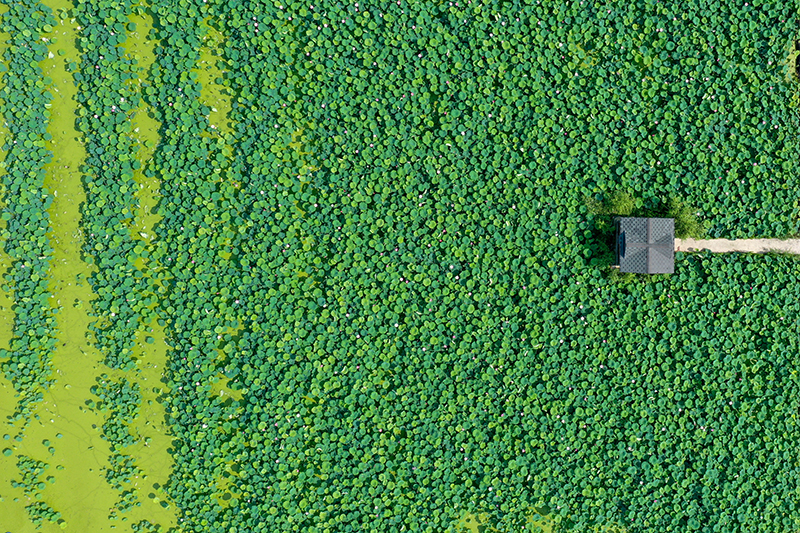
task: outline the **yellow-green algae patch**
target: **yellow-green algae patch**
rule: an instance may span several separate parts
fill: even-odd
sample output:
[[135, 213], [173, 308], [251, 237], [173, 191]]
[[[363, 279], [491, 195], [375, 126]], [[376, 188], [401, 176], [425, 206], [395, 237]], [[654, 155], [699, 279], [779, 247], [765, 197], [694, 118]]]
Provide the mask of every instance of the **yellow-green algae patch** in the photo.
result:
[[230, 379], [222, 374], [218, 374], [217, 376], [211, 378], [212, 382], [210, 396], [219, 399], [224, 399], [229, 397], [237, 401], [242, 399], [244, 391], [230, 388], [229, 385]]
[[[304, 156], [312, 154], [307, 140], [303, 135], [305, 131], [305, 128], [301, 127], [292, 132], [290, 141], [288, 147], [297, 154], [299, 160], [304, 160]], [[299, 175], [301, 189], [310, 182], [309, 175], [310, 174], [320, 169], [320, 167], [311, 165], [308, 163], [304, 162], [300, 168]]]
[[[0, 246], [0, 349], [10, 349], [10, 341], [13, 335], [14, 312], [12, 308], [13, 304], [13, 291], [6, 283], [3, 277], [9, 272], [11, 264], [11, 259], [5, 252], [2, 246]], [[1, 225], [0, 229], [4, 229]]]
[[209, 121], [210, 128], [224, 134], [232, 132], [229, 116], [231, 109], [231, 97], [229, 89], [217, 81], [221, 79], [228, 72], [221, 67], [226, 66], [226, 62], [221, 56], [220, 48], [225, 42], [224, 35], [210, 24], [208, 18], [202, 25], [204, 31], [203, 44], [200, 50], [200, 57], [193, 72], [202, 88], [200, 102], [210, 108]]
[[[137, 437], [137, 443], [125, 448], [120, 452], [133, 457], [136, 465], [143, 472], [142, 476], [134, 479], [126, 489], [131, 488], [138, 492], [140, 506], [126, 512], [122, 515], [135, 522], [146, 518], [152, 523], [161, 525], [165, 530], [176, 524], [175, 507], [170, 504], [165, 493], [156, 499], [148, 496], [155, 488], [167, 484], [172, 469], [173, 461], [168, 449], [172, 446], [173, 437], [166, 422], [165, 413], [160, 401], [169, 392], [161, 381], [162, 371], [167, 362], [167, 353], [170, 348], [164, 341], [165, 335], [163, 328], [154, 322], [143, 332], [138, 332], [133, 355], [137, 363], [136, 368], [130, 371], [114, 370], [107, 370], [107, 374], [113, 379], [125, 378], [139, 384], [141, 396], [140, 412], [128, 429]], [[153, 339], [152, 343], [146, 341], [147, 337]]]
[[[238, 337], [244, 329], [242, 322], [236, 319], [236, 327], [226, 326], [216, 326], [214, 331], [222, 345], [217, 351], [217, 355], [215, 361], [219, 367], [224, 367], [228, 359], [228, 354], [235, 350], [234, 338]], [[231, 380], [221, 372], [216, 375], [209, 378], [209, 382], [206, 386], [211, 397], [221, 401], [231, 398], [237, 401], [241, 400], [244, 394], [243, 389], [232, 389], [229, 385]], [[229, 315], [226, 319], [232, 319]]]
[[787, 45], [786, 56], [786, 60], [780, 64], [784, 65], [785, 71], [785, 80], [788, 84], [798, 79], [798, 57], [800, 57], [800, 49], [798, 46], [799, 41], [793, 40]]
[[5, 377], [0, 377], [0, 450], [10, 450], [11, 455], [0, 454], [0, 517], [3, 517], [2, 525], [8, 531], [20, 532], [27, 531], [25, 527], [30, 526], [25, 508], [26, 500], [22, 490], [11, 486], [12, 480], [19, 478], [16, 466], [17, 455], [22, 452], [24, 441], [20, 442], [14, 439], [18, 436], [18, 428], [8, 425], [7, 418], [14, 412], [17, 401], [16, 392], [10, 382]]
[[[48, 237], [54, 250], [50, 275], [51, 305], [57, 307], [58, 341], [52, 355], [56, 384], [46, 392], [36, 412], [37, 418], [27, 428], [22, 453], [52, 465], [48, 472], [55, 481], [45, 489], [45, 501], [62, 514], [63, 523], [59, 525], [44, 523], [42, 530], [109, 531], [115, 525], [107, 521], [108, 510], [117, 496], [105, 479], [104, 470], [108, 465], [108, 447], [99, 434], [104, 419], [83, 406], [99, 373], [101, 357], [95, 352], [86, 336], [91, 318], [88, 313], [94, 295], [85, 279], [91, 275], [91, 267], [81, 260], [82, 238], [79, 207], [85, 198], [79, 169], [86, 155], [78, 133], [74, 128], [76, 113], [76, 88], [66, 65], [80, 60], [75, 46], [76, 30], [74, 19], [59, 19], [59, 23], [47, 37], [51, 57], [42, 62], [43, 74], [52, 78], [49, 132], [52, 136], [46, 147], [55, 155], [46, 169], [45, 187], [54, 198], [49, 210], [51, 229]], [[72, 6], [64, 2], [45, 2], [58, 14]], [[28, 524], [17, 531], [34, 531], [34, 525]]]
[[[141, 396], [140, 412], [129, 428], [139, 441], [121, 452], [134, 458], [136, 466], [142, 470], [144, 477], [134, 479], [130, 486], [138, 493], [139, 507], [124, 513], [133, 522], [146, 519], [167, 529], [177, 524], [176, 507], [170, 504], [165, 494], [157, 489], [168, 482], [173, 463], [169, 450], [173, 442], [161, 401], [168, 391], [161, 381], [162, 373], [167, 363], [169, 347], [166, 343], [166, 333], [152, 313], [157, 307], [153, 301], [148, 307], [152, 317], [144, 320], [137, 335], [133, 355], [137, 366], [131, 371], [108, 372], [114, 378], [123, 377], [139, 385]], [[153, 118], [152, 110], [143, 101], [132, 119], [133, 154], [141, 165], [134, 173], [134, 181], [138, 184], [137, 197], [140, 208], [135, 212], [131, 228], [133, 237], [139, 241], [140, 250], [152, 249], [156, 235], [152, 228], [162, 219], [157, 210], [160, 183], [157, 177], [148, 178], [144, 172], [160, 140], [158, 133], [161, 124]], [[144, 4], [140, 4], [128, 18], [136, 29], [128, 32], [125, 44], [126, 54], [136, 60], [139, 71], [138, 84], [141, 92], [147, 82], [147, 78], [155, 58], [153, 33], [153, 19]], [[154, 300], [156, 288], [145, 258], [139, 257], [133, 265], [144, 273]], [[161, 496], [150, 497], [157, 490]]]
[[[23, 490], [12, 486], [12, 480], [20, 478], [16, 467], [17, 455], [24, 452], [22, 437], [20, 428], [9, 423], [8, 418], [14, 412], [17, 401], [17, 393], [11, 383], [0, 372], [0, 448], [4, 453], [0, 455], [0, 514], [2, 526], [7, 531], [22, 532], [32, 528], [25, 509], [27, 502]], [[12, 307], [14, 303], [13, 293], [7, 286], [3, 277], [9, 272], [11, 265], [11, 258], [4, 252], [4, 241], [0, 248], [0, 348], [8, 349], [13, 335], [14, 314]], [[0, 117], [0, 148], [5, 144], [8, 134], [5, 117]], [[10, 34], [0, 31], [0, 58], [5, 52]], [[5, 172], [5, 151], [0, 149], [0, 172]], [[0, 207], [4, 207], [6, 191], [0, 187]], [[5, 5], [0, 5], [0, 18], [9, 10]], [[0, 219], [0, 231], [5, 231], [6, 222]], [[0, 77], [0, 88], [4, 84], [7, 73]]]
[[[466, 512], [456, 523], [456, 531], [461, 532], [478, 533], [499, 531], [489, 523], [486, 514]], [[554, 523], [548, 516], [532, 515], [528, 516], [526, 526], [524, 531], [527, 533], [553, 533], [554, 529]]]
[[[142, 246], [147, 247], [155, 236], [153, 228], [161, 218], [156, 209], [159, 197], [159, 179], [146, 177], [144, 172], [160, 140], [158, 132], [161, 125], [155, 118], [152, 109], [143, 101], [132, 119], [132, 137], [137, 158], [141, 164], [140, 168], [134, 172], [134, 179], [138, 185], [137, 196], [139, 203], [138, 211], [134, 215], [134, 222], [132, 228], [132, 237], [142, 241]], [[135, 31], [128, 33], [125, 48], [128, 56], [136, 60], [139, 74], [137, 83], [141, 91], [144, 87], [148, 74], [155, 59], [152, 36], [153, 28], [153, 19], [143, 6], [138, 6], [135, 13], [129, 16], [130, 22], [135, 25]], [[140, 258], [135, 266], [144, 269], [144, 263]]]

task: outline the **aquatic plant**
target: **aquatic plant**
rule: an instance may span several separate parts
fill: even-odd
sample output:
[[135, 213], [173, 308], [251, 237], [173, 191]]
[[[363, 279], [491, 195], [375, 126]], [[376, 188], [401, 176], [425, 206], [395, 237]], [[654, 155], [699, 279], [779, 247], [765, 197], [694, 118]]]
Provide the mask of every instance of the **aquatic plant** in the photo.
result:
[[43, 390], [52, 384], [51, 355], [56, 333], [55, 310], [50, 305], [49, 277], [50, 261], [53, 251], [47, 235], [50, 225], [47, 210], [52, 202], [52, 195], [44, 188], [45, 166], [52, 158], [52, 153], [45, 148], [45, 142], [51, 138], [46, 130], [49, 114], [47, 107], [53, 98], [38, 63], [47, 57], [48, 49], [41, 37], [49, 32], [55, 22], [50, 8], [34, 1], [17, 2], [8, 0], [3, 3], [9, 8], [2, 16], [2, 27], [10, 36], [3, 58], [6, 68], [0, 93], [0, 111], [9, 132], [2, 148], [5, 152], [4, 170], [0, 175], [4, 200], [1, 217], [5, 225], [0, 231], [5, 251], [12, 261], [11, 268], [3, 277], [3, 287], [14, 295], [14, 323], [10, 349], [0, 349], [0, 367], [20, 396], [12, 420], [24, 420], [29, 416], [35, 402], [41, 399]]
[[77, 126], [85, 138], [87, 157], [81, 168], [87, 196], [81, 211], [85, 258], [99, 267], [88, 280], [98, 297], [93, 307], [97, 319], [91, 326], [95, 338], [94, 344], [103, 355], [105, 364], [112, 368], [132, 369], [136, 366], [132, 356], [136, 332], [142, 325], [142, 315], [148, 293], [142, 274], [133, 264], [138, 258], [146, 258], [148, 254], [138, 234], [133, 235], [131, 225], [138, 206], [134, 173], [141, 165], [136, 158], [136, 145], [131, 135], [132, 118], [140, 111], [141, 85], [137, 60], [125, 52], [127, 18], [133, 11], [132, 1], [110, 2], [92, 0], [78, 3], [74, 10], [74, 16], [82, 28], [78, 44], [81, 54], [80, 70], [72, 75], [78, 86], [77, 98], [80, 108]]
[[35, 526], [37, 530], [41, 528], [45, 520], [54, 523], [62, 522], [60, 513], [43, 501], [41, 492], [47, 485], [40, 479], [43, 473], [49, 468], [48, 464], [24, 455], [18, 455], [16, 463], [17, 469], [21, 476], [21, 480], [11, 479], [11, 485], [16, 488], [21, 488], [27, 498], [37, 500], [25, 506], [30, 520]]
[[[645, 1], [616, 6], [463, 3], [301, 4], [203, 0], [153, 2], [158, 54], [148, 83], [139, 85], [136, 60], [123, 51], [132, 3], [86, 0], [75, 9], [82, 29], [78, 125], [86, 140], [85, 256], [99, 267], [92, 278], [95, 342], [111, 369], [136, 369], [132, 348], [154, 299], [171, 347], [164, 402], [173, 429], [175, 469], [166, 489], [184, 531], [356, 531], [445, 530], [466, 510], [484, 514], [501, 530], [518, 531], [532, 509], [545, 509], [559, 527], [583, 530], [610, 523], [644, 531], [702, 530], [707, 523], [729, 530], [782, 531], [796, 523], [800, 472], [792, 458], [800, 443], [796, 418], [800, 386], [793, 372], [798, 347], [798, 264], [785, 257], [678, 254], [674, 276], [621, 281], [606, 278], [595, 268], [599, 247], [583, 199], [629, 191], [617, 210], [675, 195], [696, 206], [713, 236], [779, 236], [800, 230], [798, 201], [796, 85], [783, 80], [782, 53], [798, 27], [792, 5], [775, 2], [664, 5]], [[112, 449], [106, 480], [120, 493], [112, 518], [139, 505], [133, 480], [142, 473], [123, 449], [136, 441], [130, 427], [142, 397], [131, 377], [101, 377], [88, 404], [108, 415], [102, 430]], [[131, 233], [136, 163], [129, 128], [142, 100], [149, 103], [162, 126], [161, 141], [144, 173], [161, 181], [163, 219], [149, 247]], [[233, 94], [231, 134], [212, 130], [195, 71], [207, 21], [224, 33], [224, 83]], [[43, 349], [31, 363], [20, 340], [3, 358], [3, 372], [34, 392], [44, 381]], [[6, 280], [42, 299], [42, 276]], [[9, 206], [7, 236], [25, 231]], [[21, 49], [35, 36], [14, 22]], [[39, 179], [35, 163], [21, 175]], [[133, 530], [156, 529], [142, 521]], [[678, 219], [688, 210], [673, 204]]]
[[[768, 408], [796, 409], [797, 383], [789, 373], [799, 309], [790, 289], [800, 276], [795, 265], [768, 257], [679, 256], [675, 276], [623, 285], [611, 282], [590, 265], [596, 248], [581, 197], [628, 189], [644, 200], [678, 194], [709, 216], [712, 235], [781, 234], [797, 226], [793, 195], [796, 140], [785, 133], [797, 124], [789, 103], [797, 88], [783, 83], [777, 62], [797, 20], [789, 7], [773, 2], [754, 10], [726, 3], [711, 14], [702, 5], [620, 7], [521, 5], [506, 11], [482, 4], [276, 5], [226, 1], [221, 25], [229, 71], [223, 81], [234, 94], [230, 137], [210, 131], [193, 70], [202, 40], [202, 20], [224, 9], [218, 2], [155, 3], [161, 42], [147, 99], [164, 128], [148, 174], [161, 177], [163, 222], [152, 257], [169, 289], [159, 302], [172, 346], [165, 403], [175, 435], [175, 469], [167, 489], [179, 510], [181, 527], [192, 532], [237, 528], [357, 531], [367, 521], [376, 531], [445, 530], [465, 509], [484, 513], [503, 530], [518, 530], [531, 509], [547, 507], [556, 523], [581, 530], [608, 522], [655, 531], [683, 530], [710, 523], [756, 531], [776, 531], [798, 516], [789, 502], [772, 495], [795, 493], [800, 471], [781, 462], [800, 440], [795, 422]], [[766, 167], [781, 177], [759, 189], [758, 178]], [[736, 21], [738, 39], [724, 35], [732, 17]], [[755, 86], [757, 97], [724, 88]], [[224, 376], [228, 395], [210, 395]], [[726, 169], [735, 167], [744, 177], [737, 183]], [[752, 121], [769, 115], [773, 129]], [[681, 30], [697, 16], [696, 32]], [[757, 31], [745, 17], [764, 19]], [[758, 478], [740, 475], [745, 464]]]

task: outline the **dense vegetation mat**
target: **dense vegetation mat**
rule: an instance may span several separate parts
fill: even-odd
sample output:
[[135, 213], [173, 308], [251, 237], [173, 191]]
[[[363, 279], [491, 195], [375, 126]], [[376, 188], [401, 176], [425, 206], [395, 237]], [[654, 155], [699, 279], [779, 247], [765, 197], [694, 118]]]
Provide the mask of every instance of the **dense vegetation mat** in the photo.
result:
[[19, 395], [16, 410], [12, 416], [16, 420], [24, 420], [29, 417], [34, 404], [42, 398], [43, 389], [52, 384], [51, 351], [55, 343], [55, 310], [50, 306], [49, 271], [53, 250], [48, 238], [49, 220], [47, 209], [52, 204], [52, 196], [43, 186], [45, 174], [44, 167], [52, 158], [52, 153], [45, 148], [45, 141], [52, 138], [46, 130], [49, 113], [47, 107], [53, 98], [45, 86], [51, 82], [42, 78], [42, 69], [37, 64], [47, 57], [47, 47], [41, 40], [41, 35], [50, 31], [55, 21], [49, 8], [31, 0], [22, 2], [3, 2], [9, 7], [2, 17], [3, 30], [11, 36], [4, 54], [3, 88], [0, 92], [0, 112], [9, 131], [2, 148], [5, 153], [1, 185], [4, 204], [0, 216], [5, 223], [0, 234], [6, 252], [13, 263], [3, 277], [3, 289], [14, 294], [14, 328], [9, 350], [0, 350], [3, 373], [13, 384]]
[[[158, 315], [172, 345], [163, 398], [174, 435], [175, 469], [167, 489], [182, 531], [444, 531], [466, 512], [483, 513], [501, 530], [514, 531], [534, 512], [546, 513], [563, 528], [613, 524], [637, 531], [788, 531], [800, 525], [797, 507], [800, 388], [797, 372], [800, 266], [792, 257], [677, 254], [675, 275], [614, 279], [603, 274], [608, 249], [585, 203], [626, 189], [650, 209], [676, 196], [698, 208], [712, 238], [782, 237], [800, 232], [797, 83], [788, 76], [789, 45], [799, 32], [794, 7], [782, 2], [636, 2], [608, 5], [499, 2], [308, 4], [230, 0], [158, 0], [152, 3], [156, 59], [145, 87], [135, 88], [137, 63], [122, 51], [131, 3], [90, 0], [75, 10], [83, 26], [78, 128], [86, 137], [85, 256], [99, 266], [93, 278], [96, 343], [111, 369], [133, 369], [136, 332]], [[124, 489], [139, 470], [125, 451], [143, 392], [132, 380], [103, 378], [94, 390], [109, 415], [103, 429], [114, 450], [108, 481], [121, 490], [121, 506], [135, 505]], [[160, 182], [159, 223], [148, 246], [132, 234], [136, 162], [130, 126], [141, 98], [152, 107], [161, 139], [144, 173]], [[220, 41], [221, 83], [233, 96], [226, 128], [212, 128], [196, 70], [209, 24]], [[44, 364], [26, 374], [16, 346], [2, 368], [13, 379], [46, 382]], [[12, 206], [8, 234], [27, 243], [29, 225], [14, 225]], [[36, 160], [21, 175], [39, 179]], [[149, 521], [138, 521], [134, 530], [157, 530]]]
[[[792, 8], [776, 2], [759, 6], [639, 3], [626, 7], [464, 4], [306, 5], [198, 2], [187, 9], [158, 3], [161, 77], [150, 100], [165, 126], [151, 172], [164, 178], [162, 245], [154, 258], [168, 269], [169, 295], [162, 301], [174, 336], [170, 408], [178, 441], [171, 493], [183, 512], [183, 527], [194, 532], [254, 527], [324, 531], [441, 531], [466, 509], [488, 511], [497, 526], [512, 531], [537, 507], [575, 525], [618, 523], [633, 531], [727, 530], [783, 531], [799, 518], [791, 496], [798, 490], [796, 408], [797, 302], [789, 288], [798, 283], [798, 263], [784, 258], [679, 256], [676, 275], [618, 284], [604, 278], [597, 267], [599, 245], [581, 198], [625, 187], [654, 202], [678, 191], [701, 208], [713, 236], [781, 235], [798, 231], [795, 84], [786, 82], [783, 55], [797, 28]], [[199, 21], [209, 17], [226, 37], [227, 85], [234, 91], [232, 140], [208, 130], [207, 110], [195, 103], [201, 89], [191, 74], [201, 37]], [[221, 382], [243, 394], [240, 400], [213, 394]]]

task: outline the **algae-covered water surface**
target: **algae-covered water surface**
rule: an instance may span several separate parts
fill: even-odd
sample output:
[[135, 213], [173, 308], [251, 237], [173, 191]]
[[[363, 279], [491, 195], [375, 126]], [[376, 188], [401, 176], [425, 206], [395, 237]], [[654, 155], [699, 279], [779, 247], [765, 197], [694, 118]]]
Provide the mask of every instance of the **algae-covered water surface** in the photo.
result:
[[[39, 36], [49, 53], [39, 64], [52, 99], [48, 105], [47, 148], [54, 156], [43, 168], [46, 174], [44, 186], [53, 199], [49, 208], [50, 230], [48, 235], [54, 250], [51, 260], [49, 305], [57, 310], [58, 334], [49, 367], [54, 380], [24, 422], [3, 420], [0, 432], [6, 436], [0, 490], [0, 525], [11, 531], [98, 531], [127, 530], [144, 519], [167, 528], [175, 524], [175, 514], [161, 488], [168, 482], [172, 461], [168, 451], [172, 440], [159, 402], [165, 391], [162, 376], [167, 350], [163, 328], [154, 324], [147, 335], [155, 341], [147, 345], [144, 333], [137, 341], [137, 358], [141, 363], [126, 378], [141, 386], [140, 414], [128, 427], [136, 442], [127, 449], [133, 464], [128, 481], [116, 489], [107, 479], [117, 466], [113, 462], [113, 446], [103, 430], [111, 412], [93, 394], [100, 380], [121, 377], [122, 372], [107, 367], [92, 342], [89, 325], [97, 319], [98, 311], [92, 308], [95, 296], [88, 280], [98, 268], [85, 261], [81, 205], [88, 201], [82, 171], [86, 156], [86, 138], [76, 127], [76, 117], [82, 112], [76, 99], [78, 88], [74, 77], [83, 67], [79, 42], [82, 28], [72, 12], [74, 5], [63, 1], [42, 3], [51, 9], [57, 21]], [[154, 224], [152, 199], [158, 184], [141, 179], [142, 212], [136, 214], [135, 231], [146, 232]], [[125, 52], [142, 58], [141, 72], [144, 77], [153, 59], [152, 42], [132, 38]], [[136, 140], [151, 147], [158, 140], [157, 124], [139, 121]], [[16, 400], [12, 384], [3, 380], [0, 412], [10, 416], [15, 409]], [[10, 340], [10, 295], [3, 293], [2, 341], [5, 346]], [[25, 461], [38, 461], [46, 469], [34, 479], [30, 478]], [[145, 34], [149, 29], [147, 16], [130, 15]], [[54, 514], [38, 514], [33, 506], [42, 501]], [[136, 494], [122, 507], [120, 493]], [[138, 155], [146, 160], [148, 153], [144, 148]]]

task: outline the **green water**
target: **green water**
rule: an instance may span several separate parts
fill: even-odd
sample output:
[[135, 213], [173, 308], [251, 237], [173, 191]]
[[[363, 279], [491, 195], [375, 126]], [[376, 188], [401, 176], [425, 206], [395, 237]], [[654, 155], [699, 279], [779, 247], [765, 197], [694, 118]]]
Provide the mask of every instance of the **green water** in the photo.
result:
[[205, 31], [204, 43], [200, 51], [200, 57], [197, 63], [197, 67], [194, 71], [197, 75], [197, 80], [201, 85], [202, 89], [201, 96], [201, 102], [211, 108], [209, 119], [210, 128], [219, 132], [224, 135], [232, 133], [232, 126], [229, 120], [229, 116], [231, 109], [231, 97], [228, 89], [216, 81], [226, 74], [226, 61], [220, 57], [220, 49], [224, 42], [224, 35], [208, 21], [202, 26]]

